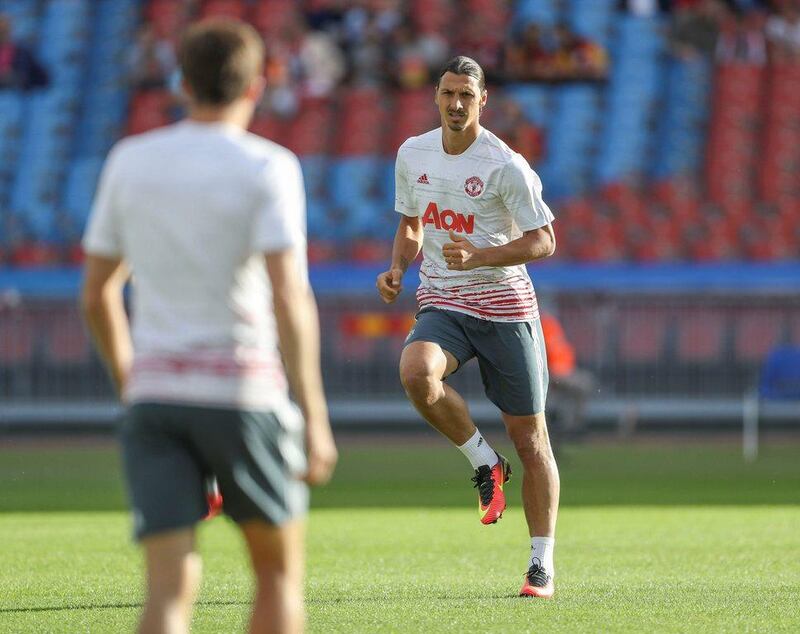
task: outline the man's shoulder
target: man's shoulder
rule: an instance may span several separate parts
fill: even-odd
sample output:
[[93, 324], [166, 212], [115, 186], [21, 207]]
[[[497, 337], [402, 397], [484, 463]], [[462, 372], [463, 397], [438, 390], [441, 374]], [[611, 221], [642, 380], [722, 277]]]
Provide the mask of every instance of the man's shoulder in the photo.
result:
[[441, 129], [440, 127], [417, 136], [410, 137], [404, 141], [398, 150], [398, 156], [406, 154], [417, 150], [428, 151], [435, 150], [441, 146]]
[[287, 162], [291, 163], [298, 162], [297, 156], [289, 149], [275, 142], [250, 132], [245, 132], [241, 137], [239, 141], [242, 149], [256, 159], [281, 162]]
[[[214, 142], [218, 159], [246, 169], [248, 165], [258, 171], [270, 166], [281, 169], [300, 164], [297, 156], [289, 149], [263, 137], [245, 131], [240, 134], [221, 136], [216, 138]], [[191, 148], [191, 132], [178, 123], [124, 138], [116, 143], [111, 154], [116, 162], [134, 163], [165, 152], [182, 152], [184, 147]]]
[[484, 128], [481, 137], [481, 150], [478, 154], [479, 157], [490, 159], [503, 165], [514, 163], [518, 163], [520, 159], [527, 164], [527, 161], [518, 153], [509, 147], [507, 143], [488, 129]]

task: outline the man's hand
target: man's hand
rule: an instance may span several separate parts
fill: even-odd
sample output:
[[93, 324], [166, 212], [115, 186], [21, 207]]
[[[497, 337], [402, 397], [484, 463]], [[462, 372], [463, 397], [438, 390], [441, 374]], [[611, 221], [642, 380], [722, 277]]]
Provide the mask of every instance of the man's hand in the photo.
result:
[[321, 422], [309, 421], [307, 425], [307, 431], [306, 444], [308, 468], [303, 480], [310, 485], [320, 485], [329, 482], [338, 459], [338, 454], [329, 423], [325, 420]]
[[402, 282], [403, 270], [399, 268], [393, 268], [378, 275], [376, 285], [379, 293], [384, 302], [388, 304], [394, 302], [402, 290]]
[[444, 244], [442, 248], [442, 253], [449, 270], [470, 270], [482, 265], [478, 261], [478, 257], [480, 249], [476, 247], [464, 237], [456, 234], [450, 229], [449, 234], [451, 242]]

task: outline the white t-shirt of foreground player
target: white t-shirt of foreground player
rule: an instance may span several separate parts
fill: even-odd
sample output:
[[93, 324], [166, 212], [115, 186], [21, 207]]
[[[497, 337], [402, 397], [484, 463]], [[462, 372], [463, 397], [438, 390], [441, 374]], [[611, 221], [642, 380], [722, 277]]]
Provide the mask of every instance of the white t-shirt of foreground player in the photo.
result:
[[466, 151], [457, 155], [449, 155], [443, 151], [441, 127], [419, 136], [408, 138], [399, 149], [396, 164], [396, 211], [408, 216], [421, 217], [424, 230], [423, 259], [417, 296], [420, 308], [435, 307], [461, 312], [485, 320], [508, 322], [529, 321], [538, 318], [538, 308], [532, 283], [524, 265], [501, 267], [481, 267], [466, 271], [448, 270], [442, 254], [442, 246], [449, 241], [449, 229], [461, 235], [480, 248], [504, 245], [528, 231], [545, 226], [553, 221], [553, 214], [543, 200], [541, 181], [522, 156], [512, 150], [494, 134], [484, 128]]
[[285, 406], [288, 402], [287, 381], [278, 351], [270, 284], [265, 267], [263, 253], [295, 248], [302, 266], [301, 274], [307, 279], [304, 187], [298, 160], [289, 150], [230, 125], [187, 121], [122, 140], [112, 150], [105, 165], [83, 243], [86, 253], [126, 260], [132, 271], [132, 326], [134, 362], [125, 397], [127, 402], [170, 402], [261, 410]]

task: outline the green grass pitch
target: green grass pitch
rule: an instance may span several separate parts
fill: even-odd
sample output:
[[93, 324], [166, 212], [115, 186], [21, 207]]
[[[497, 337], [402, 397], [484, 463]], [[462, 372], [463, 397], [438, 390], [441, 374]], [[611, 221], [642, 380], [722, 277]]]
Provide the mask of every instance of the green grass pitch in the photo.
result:
[[[312, 632], [800, 632], [800, 463], [797, 442], [769, 445], [755, 465], [743, 465], [736, 445], [711, 444], [589, 445], [564, 449], [559, 455], [563, 488], [556, 556], [558, 569], [556, 598], [549, 602], [516, 598], [527, 558], [527, 539], [519, 498], [519, 476], [514, 477], [507, 488], [511, 506], [498, 525], [486, 527], [479, 525], [465, 459], [434, 435], [413, 443], [396, 437], [342, 444], [341, 466], [332, 485], [316, 493], [309, 525], [307, 593], [309, 628]], [[0, 632], [123, 632], [132, 630], [142, 602], [140, 555], [128, 539], [129, 526], [113, 448], [101, 444], [81, 447], [14, 445], [0, 449]], [[242, 549], [234, 527], [225, 519], [216, 519], [200, 527], [200, 545], [205, 564], [205, 576], [193, 626], [195, 632], [231, 632], [244, 630], [251, 587]]]

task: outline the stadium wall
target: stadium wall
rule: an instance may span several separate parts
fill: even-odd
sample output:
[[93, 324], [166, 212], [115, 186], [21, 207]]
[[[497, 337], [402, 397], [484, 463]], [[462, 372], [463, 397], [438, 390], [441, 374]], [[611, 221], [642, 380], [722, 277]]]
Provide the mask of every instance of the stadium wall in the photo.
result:
[[[589, 403], [588, 419], [595, 425], [738, 424], [742, 420], [744, 397], [754, 387], [762, 361], [774, 347], [784, 344], [800, 345], [800, 264], [626, 265], [569, 265], [556, 263], [530, 267], [543, 309], [557, 314], [575, 349], [579, 366], [594, 373], [599, 388]], [[74, 269], [0, 270], [0, 426], [109, 425], [118, 412], [101, 364], [92, 351], [81, 323], [76, 301], [81, 272]], [[333, 419], [339, 426], [413, 422], [419, 417], [404, 399], [397, 376], [397, 360], [415, 311], [411, 292], [395, 305], [385, 306], [374, 293], [374, 280], [381, 267], [329, 265], [312, 267], [311, 278], [318, 295], [323, 329], [323, 363]], [[468, 397], [474, 416], [482, 422], [500, 422], [493, 407], [484, 399], [478, 370], [473, 363], [451, 380]], [[797, 422], [797, 412], [779, 408], [766, 411], [766, 419], [778, 423]], [[409, 273], [407, 288], [413, 287], [414, 273]]]

